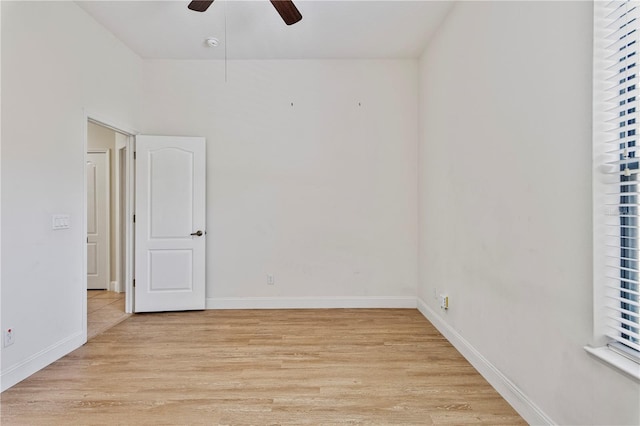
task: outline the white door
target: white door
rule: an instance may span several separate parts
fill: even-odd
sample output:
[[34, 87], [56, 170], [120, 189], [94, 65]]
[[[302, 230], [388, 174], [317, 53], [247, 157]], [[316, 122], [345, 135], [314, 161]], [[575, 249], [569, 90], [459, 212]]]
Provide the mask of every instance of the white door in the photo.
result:
[[108, 229], [109, 217], [109, 154], [107, 150], [103, 152], [88, 152], [87, 157], [86, 171], [87, 177], [87, 289], [108, 289], [109, 279], [109, 233]]
[[192, 137], [136, 136], [135, 247], [135, 312], [191, 310], [205, 309], [205, 139]]

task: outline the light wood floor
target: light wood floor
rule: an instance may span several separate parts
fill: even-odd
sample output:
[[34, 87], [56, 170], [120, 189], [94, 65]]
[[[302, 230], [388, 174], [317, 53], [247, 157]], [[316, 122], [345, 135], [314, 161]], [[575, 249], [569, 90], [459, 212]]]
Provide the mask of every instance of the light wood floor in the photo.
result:
[[1, 394], [1, 425], [167, 424], [282, 425], [376, 424], [395, 425], [465, 424], [506, 425], [526, 424], [517, 414], [453, 347], [415, 310], [408, 309], [348, 310], [265, 310], [209, 311], [134, 315], [94, 338], [84, 346]]
[[125, 314], [125, 293], [119, 293], [103, 290], [87, 290], [87, 338], [88, 340], [105, 331], [127, 318], [130, 314]]

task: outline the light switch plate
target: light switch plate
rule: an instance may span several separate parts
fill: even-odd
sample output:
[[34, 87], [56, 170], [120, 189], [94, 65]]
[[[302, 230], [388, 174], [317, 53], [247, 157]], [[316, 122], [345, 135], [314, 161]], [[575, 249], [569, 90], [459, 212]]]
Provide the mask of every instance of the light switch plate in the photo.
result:
[[70, 227], [70, 215], [66, 214], [56, 214], [52, 215], [52, 229], [54, 230], [69, 229]]

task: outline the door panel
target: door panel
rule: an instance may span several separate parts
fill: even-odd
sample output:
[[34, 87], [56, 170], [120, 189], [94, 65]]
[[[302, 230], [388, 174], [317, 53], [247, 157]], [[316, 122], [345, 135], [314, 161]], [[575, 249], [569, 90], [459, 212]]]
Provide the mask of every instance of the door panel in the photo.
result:
[[192, 265], [193, 261], [192, 250], [149, 250], [149, 278], [151, 291], [191, 291], [193, 287]]
[[[153, 136], [137, 136], [136, 141], [136, 206], [135, 243], [136, 247], [135, 278], [135, 312], [142, 312], [204, 309], [205, 305], [205, 144], [204, 138]], [[201, 230], [203, 235], [193, 235]]]
[[150, 238], [181, 238], [192, 233], [194, 212], [193, 194], [194, 154], [181, 149], [165, 148], [149, 153], [149, 161], [154, 167], [149, 171], [150, 207]]
[[109, 282], [109, 248], [108, 244], [109, 200], [109, 159], [108, 152], [88, 152], [87, 157], [86, 173], [87, 177], [87, 289], [107, 289]]

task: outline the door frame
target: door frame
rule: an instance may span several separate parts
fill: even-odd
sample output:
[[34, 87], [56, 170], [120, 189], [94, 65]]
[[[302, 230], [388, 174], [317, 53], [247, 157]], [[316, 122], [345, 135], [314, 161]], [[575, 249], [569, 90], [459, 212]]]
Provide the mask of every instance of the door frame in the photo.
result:
[[138, 133], [133, 126], [127, 125], [84, 108], [82, 125], [83, 189], [83, 213], [81, 221], [83, 239], [82, 240], [83, 253], [82, 260], [82, 287], [80, 292], [82, 311], [82, 327], [83, 341], [87, 342], [87, 249], [86, 245], [87, 235], [87, 188], [86, 167], [88, 148], [88, 123], [92, 122], [120, 133], [126, 136], [125, 146], [121, 148], [116, 147], [117, 151], [113, 157], [118, 159], [121, 149], [125, 149], [125, 169], [123, 174], [120, 170], [120, 175], [125, 177], [125, 193], [123, 198], [124, 204], [125, 219], [120, 223], [124, 228], [125, 241], [123, 245], [125, 251], [124, 255], [125, 263], [120, 266], [124, 268], [125, 313], [133, 313], [134, 303], [133, 294], [134, 260], [133, 217], [134, 185], [134, 163], [135, 137]]

